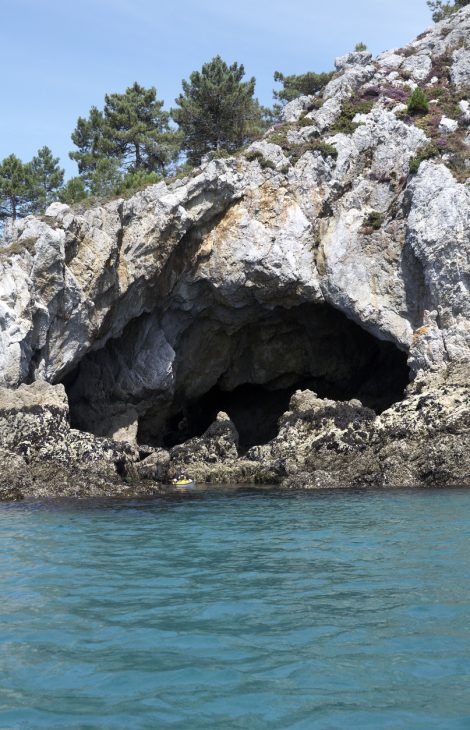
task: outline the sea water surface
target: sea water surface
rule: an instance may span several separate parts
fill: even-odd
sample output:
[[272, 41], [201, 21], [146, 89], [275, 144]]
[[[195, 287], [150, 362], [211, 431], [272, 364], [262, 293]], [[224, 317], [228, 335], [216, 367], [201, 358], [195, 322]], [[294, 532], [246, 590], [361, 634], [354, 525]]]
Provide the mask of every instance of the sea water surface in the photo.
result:
[[170, 728], [189, 730], [278, 728], [284, 730], [372, 728], [440, 729], [470, 728], [470, 490], [287, 493], [226, 490], [211, 490], [193, 498], [156, 499], [147, 501], [61, 501], [2, 504], [0, 513], [0, 729], [53, 728], [109, 729]]

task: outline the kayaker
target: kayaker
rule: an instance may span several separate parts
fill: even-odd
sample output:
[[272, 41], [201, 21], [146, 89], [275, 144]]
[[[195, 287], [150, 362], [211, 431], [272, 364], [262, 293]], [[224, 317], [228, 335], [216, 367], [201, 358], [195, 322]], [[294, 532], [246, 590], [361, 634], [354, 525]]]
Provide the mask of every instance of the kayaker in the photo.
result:
[[186, 472], [180, 472], [180, 474], [177, 479], [173, 479], [173, 483], [178, 484], [185, 483], [189, 483], [193, 480], [188, 475]]

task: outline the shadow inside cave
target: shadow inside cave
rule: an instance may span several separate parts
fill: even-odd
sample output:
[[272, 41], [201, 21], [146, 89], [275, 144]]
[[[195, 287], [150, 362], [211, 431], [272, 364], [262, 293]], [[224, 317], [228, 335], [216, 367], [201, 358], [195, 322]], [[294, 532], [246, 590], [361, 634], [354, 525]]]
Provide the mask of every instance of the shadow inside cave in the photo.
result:
[[[174, 377], [174, 388], [170, 394], [149, 388], [147, 383], [152, 380], [152, 340], [149, 336], [149, 317], [155, 327], [155, 315], [145, 315], [130, 323], [120, 337], [110, 341], [100, 350], [88, 354], [76, 369], [63, 380], [69, 398], [72, 426], [101, 435], [113, 435], [109, 424], [120, 414], [128, 412], [138, 416], [138, 443], [169, 448], [204, 433], [219, 411], [225, 411], [239, 430], [241, 454], [253, 445], [266, 443], [277, 435], [279, 417], [288, 409], [290, 397], [298, 389], [311, 389], [321, 397], [337, 400], [357, 399], [379, 413], [401, 399], [410, 378], [406, 354], [390, 342], [378, 339], [327, 304], [303, 304], [289, 309], [278, 307], [247, 312], [243, 321], [240, 313], [209, 306], [179, 331], [178, 340], [170, 343], [176, 354], [171, 366]], [[165, 342], [171, 341], [171, 333], [165, 331]]]

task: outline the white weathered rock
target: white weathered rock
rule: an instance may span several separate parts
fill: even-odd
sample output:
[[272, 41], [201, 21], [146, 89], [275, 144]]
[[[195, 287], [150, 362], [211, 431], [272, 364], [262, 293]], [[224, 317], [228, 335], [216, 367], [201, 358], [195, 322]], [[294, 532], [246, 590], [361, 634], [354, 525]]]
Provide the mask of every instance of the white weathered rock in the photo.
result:
[[412, 79], [417, 82], [422, 82], [428, 77], [432, 67], [432, 60], [430, 56], [425, 54], [418, 54], [406, 58], [401, 66], [401, 71], [410, 74]]
[[69, 205], [62, 203], [57, 201], [49, 205], [44, 214], [49, 217], [62, 217], [71, 210]]
[[379, 66], [382, 70], [387, 70], [387, 71], [399, 69], [403, 64], [405, 60], [403, 56], [393, 51], [389, 51], [381, 54], [376, 59]]
[[459, 107], [463, 114], [467, 115], [470, 111], [470, 102], [467, 100], [462, 99], [464, 100], [459, 101]]
[[[309, 112], [306, 117], [313, 120], [315, 131], [319, 131], [322, 132], [334, 124], [341, 112], [341, 104], [340, 99], [336, 97], [333, 97], [326, 100], [320, 109]], [[310, 128], [307, 128], [301, 131], [306, 131]]]
[[288, 122], [290, 123], [298, 121], [303, 114], [310, 108], [316, 97], [307, 95], [305, 96], [301, 96], [286, 104], [281, 111], [281, 118], [282, 122]]
[[347, 66], [343, 73], [330, 81], [324, 89], [323, 97], [325, 100], [336, 97], [341, 101], [351, 96], [359, 87], [372, 79], [375, 72], [375, 67], [371, 64], [367, 65], [357, 65]]
[[271, 162], [277, 170], [284, 171], [289, 167], [289, 160], [285, 155], [279, 145], [270, 143], [265, 140], [259, 140], [251, 144], [246, 151], [245, 155], [249, 160], [253, 155], [257, 155], [262, 160]]
[[470, 57], [468, 47], [463, 47], [454, 51], [452, 55], [453, 61], [450, 71], [450, 75], [452, 83], [459, 88], [469, 87], [470, 83]]
[[367, 66], [372, 58], [372, 54], [367, 51], [357, 51], [355, 52], [351, 52], [335, 59], [335, 67], [337, 71], [343, 71], [352, 66]]
[[468, 294], [468, 279], [470, 268], [470, 191], [463, 185], [458, 183], [444, 165], [426, 161], [421, 165], [418, 173], [410, 188], [411, 207], [407, 223], [407, 240], [421, 266], [426, 295], [423, 311], [423, 323], [415, 332], [410, 355], [415, 369], [440, 366], [447, 361], [468, 361], [470, 350], [470, 298]]
[[440, 121], [439, 126], [439, 131], [446, 134], [451, 134], [458, 130], [458, 121], [452, 119], [445, 116], [443, 116]]
[[462, 120], [467, 126], [470, 122], [470, 102], [466, 100], [461, 100], [459, 103], [459, 107], [462, 113]]

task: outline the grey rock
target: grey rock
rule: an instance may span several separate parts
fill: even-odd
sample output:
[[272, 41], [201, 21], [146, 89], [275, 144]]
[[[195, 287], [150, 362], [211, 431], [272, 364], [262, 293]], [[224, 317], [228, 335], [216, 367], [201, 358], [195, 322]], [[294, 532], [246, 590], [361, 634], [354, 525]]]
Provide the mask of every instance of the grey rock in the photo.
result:
[[452, 56], [453, 60], [450, 71], [450, 75], [452, 83], [459, 88], [464, 88], [470, 86], [470, 59], [469, 52], [467, 47], [463, 47], [454, 51]]
[[362, 51], [358, 52], [351, 52], [335, 59], [335, 67], [337, 71], [343, 71], [352, 66], [367, 66], [370, 62], [372, 58], [372, 54], [367, 51]]
[[290, 123], [298, 121], [303, 114], [310, 108], [316, 97], [309, 95], [305, 95], [297, 98], [286, 104], [283, 108], [281, 114], [281, 121]]
[[413, 80], [417, 82], [422, 82], [427, 79], [432, 69], [432, 60], [430, 56], [425, 54], [418, 54], [405, 58], [401, 66], [401, 70], [410, 75]]
[[443, 116], [440, 121], [439, 126], [439, 130], [443, 133], [447, 134], [451, 134], [458, 130], [458, 121], [447, 117]]

